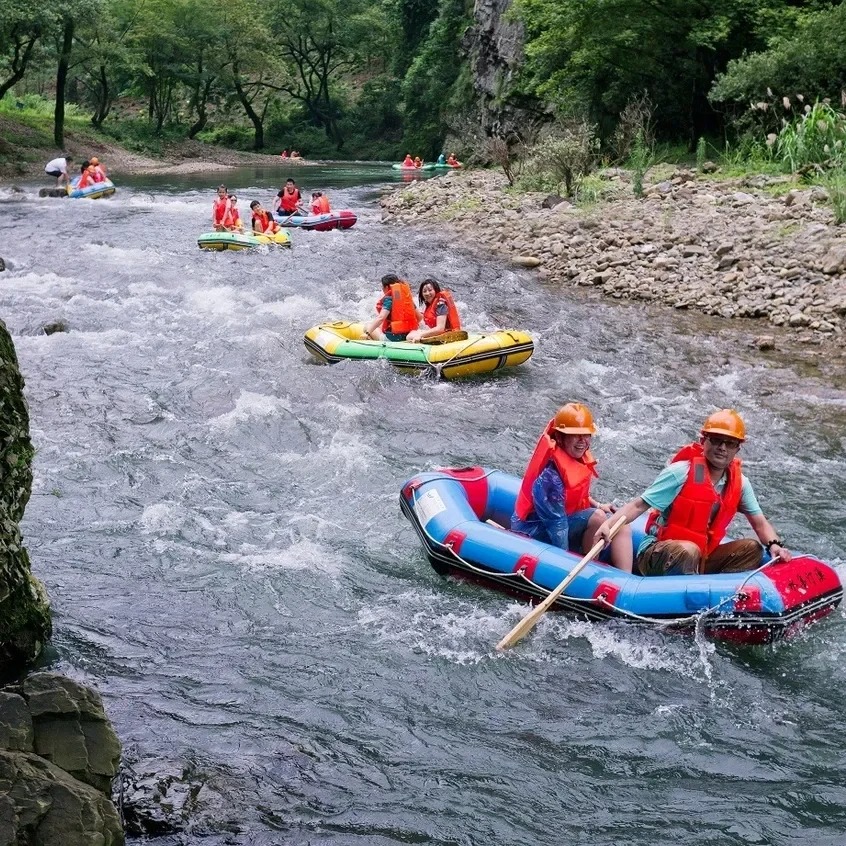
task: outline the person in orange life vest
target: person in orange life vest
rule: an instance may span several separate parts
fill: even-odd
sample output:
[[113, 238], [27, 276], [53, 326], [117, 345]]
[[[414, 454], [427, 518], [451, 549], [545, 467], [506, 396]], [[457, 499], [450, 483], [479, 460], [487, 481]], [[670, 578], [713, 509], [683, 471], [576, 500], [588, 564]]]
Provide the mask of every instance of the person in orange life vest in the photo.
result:
[[433, 279], [424, 279], [420, 286], [418, 293], [418, 301], [424, 309], [422, 318], [425, 328], [417, 329], [409, 333], [406, 340], [416, 342], [429, 337], [433, 337], [448, 331], [455, 331], [461, 328], [460, 318], [450, 292], [442, 289], [437, 281]]
[[[511, 530], [574, 552], [585, 553], [596, 543], [598, 530], [616, 509], [611, 503], [600, 503], [590, 496], [591, 480], [596, 476], [595, 461], [589, 449], [592, 436], [596, 430], [591, 411], [581, 403], [568, 403], [560, 408], [543, 432], [530, 459], [522, 481], [511, 520]], [[623, 527], [598, 558], [626, 572], [632, 572], [633, 549], [630, 529]]]
[[415, 158], [413, 163], [415, 168], [419, 168], [423, 166], [423, 162], [419, 156]]
[[278, 205], [276, 210], [277, 214], [292, 215], [298, 213], [304, 214], [306, 213], [301, 207], [301, 193], [297, 186], [293, 178], [287, 178], [285, 186], [276, 194], [279, 199]]
[[[744, 421], [734, 409], [723, 409], [710, 415], [701, 428], [699, 441], [683, 447], [646, 490], [617, 511], [629, 522], [650, 508], [654, 509], [647, 523], [647, 535], [637, 551], [636, 566], [642, 575], [706, 574], [743, 572], [757, 568], [762, 562], [762, 544], [769, 555], [788, 562], [792, 556], [762, 512], [751, 484], [742, 472], [741, 463], [737, 455], [746, 436]], [[749, 538], [720, 543], [732, 519], [738, 511], [744, 515], [760, 541]], [[608, 526], [600, 528], [597, 537], [607, 536]]]
[[94, 167], [92, 174], [94, 182], [104, 182], [107, 178], [104, 166], [100, 164], [98, 157], [91, 157], [89, 164]]
[[407, 154], [405, 158], [402, 163], [402, 167], [414, 167], [415, 163], [410, 154]]
[[225, 221], [229, 212], [230, 206], [230, 202], [226, 186], [222, 184], [217, 188], [217, 196], [213, 204], [212, 221], [214, 231], [222, 231], [226, 229]]
[[327, 213], [331, 211], [330, 205], [327, 197], [321, 191], [316, 191], [312, 193], [312, 199], [311, 208], [312, 214], [318, 215]]
[[363, 331], [365, 338], [376, 340], [403, 341], [409, 332], [417, 328], [419, 317], [415, 308], [410, 288], [407, 283], [394, 274], [387, 274], [381, 278], [383, 295], [377, 303], [377, 317], [365, 326]]
[[457, 159], [454, 153], [451, 153], [447, 160], [447, 164], [454, 167], [461, 167], [462, 163]]
[[225, 230], [232, 231], [243, 232], [243, 223], [240, 217], [240, 213], [237, 204], [237, 196], [233, 194], [228, 194], [229, 204], [229, 208], [224, 217], [223, 226]]
[[271, 213], [263, 209], [259, 201], [255, 200], [250, 205], [252, 213], [252, 231], [257, 234], [272, 235], [280, 231], [281, 227], [275, 221]]
[[95, 183], [94, 172], [94, 166], [89, 163], [88, 167], [82, 172], [76, 187], [82, 189], [94, 184]]

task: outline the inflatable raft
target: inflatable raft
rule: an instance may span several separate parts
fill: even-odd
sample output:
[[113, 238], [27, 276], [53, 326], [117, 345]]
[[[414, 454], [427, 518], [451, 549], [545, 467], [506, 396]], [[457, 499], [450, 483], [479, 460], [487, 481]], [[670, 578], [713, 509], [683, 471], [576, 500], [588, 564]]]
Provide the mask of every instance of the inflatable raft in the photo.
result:
[[363, 324], [340, 321], [314, 326], [305, 333], [304, 342], [308, 350], [319, 360], [326, 363], [336, 363], [345, 359], [367, 360], [384, 359], [400, 369], [423, 371], [438, 377], [450, 379], [489, 372], [521, 364], [530, 358], [534, 350], [533, 340], [526, 332], [515, 330], [504, 330], [488, 333], [459, 333], [464, 339], [438, 344], [367, 340], [363, 334]]
[[84, 198], [95, 199], [107, 197], [113, 195], [117, 189], [111, 180], [106, 179], [105, 181], [91, 184], [81, 189], [77, 187], [72, 183], [68, 190], [68, 196], [71, 198]]
[[276, 212], [276, 220], [283, 225], [303, 229], [309, 231], [325, 231], [337, 229], [350, 229], [357, 221], [357, 216], [350, 210], [341, 210], [318, 214], [314, 214], [306, 216], [300, 215], [286, 215]]
[[230, 250], [243, 250], [265, 245], [276, 245], [286, 247], [291, 247], [290, 235], [286, 231], [281, 231], [272, 236], [249, 233], [225, 232], [207, 232], [198, 236], [198, 245], [200, 249], [217, 251]]
[[396, 163], [391, 165], [394, 170], [400, 170], [405, 172], [426, 171], [432, 170], [436, 168], [436, 164], [432, 163], [422, 165], [418, 167], [416, 166], [406, 166]]
[[[787, 637], [830, 613], [840, 603], [844, 589], [834, 568], [810, 555], [798, 555], [789, 562], [773, 562], [746, 573], [684, 576], [644, 577], [625, 573], [599, 562], [589, 562], [552, 607], [592, 620], [616, 619], [659, 628], [690, 631], [698, 626], [711, 639], [758, 645]], [[442, 575], [455, 575], [536, 602], [546, 597], [580, 560], [580, 556], [501, 528], [509, 524], [521, 480], [500, 471], [474, 467], [420, 473], [404, 484], [400, 498], [401, 509], [417, 531], [432, 567]], [[643, 537], [645, 515], [631, 525], [635, 549]]]

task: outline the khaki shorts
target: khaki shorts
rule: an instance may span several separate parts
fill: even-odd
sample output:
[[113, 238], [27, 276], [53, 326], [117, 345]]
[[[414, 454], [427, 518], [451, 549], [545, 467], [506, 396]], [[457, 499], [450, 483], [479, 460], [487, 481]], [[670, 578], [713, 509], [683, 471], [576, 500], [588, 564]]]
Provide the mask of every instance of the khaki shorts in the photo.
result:
[[752, 538], [726, 542], [715, 549], [701, 567], [701, 554], [692, 552], [684, 546], [675, 541], [659, 541], [650, 545], [636, 558], [636, 569], [646, 576], [707, 574], [743, 572], [756, 569], [762, 562], [762, 545]]

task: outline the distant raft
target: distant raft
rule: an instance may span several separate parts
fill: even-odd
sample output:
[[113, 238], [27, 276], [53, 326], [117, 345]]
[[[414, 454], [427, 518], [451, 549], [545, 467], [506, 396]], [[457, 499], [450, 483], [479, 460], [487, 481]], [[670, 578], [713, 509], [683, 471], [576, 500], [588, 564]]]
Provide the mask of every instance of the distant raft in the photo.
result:
[[522, 330], [503, 330], [487, 333], [445, 332], [443, 344], [431, 338], [422, 343], [367, 340], [363, 334], [364, 324], [341, 321], [314, 326], [305, 333], [304, 342], [309, 352], [319, 360], [331, 364], [347, 359], [360, 360], [384, 359], [396, 367], [408, 371], [422, 371], [439, 378], [450, 379], [486, 373], [522, 364], [530, 358], [534, 350], [532, 338]]
[[437, 165], [433, 163], [425, 164], [418, 166], [406, 166], [400, 163], [391, 164], [393, 169], [407, 172], [422, 171], [426, 171], [435, 169]]
[[319, 214], [305, 215], [287, 215], [277, 212], [276, 217], [277, 221], [283, 225], [310, 231], [325, 231], [337, 229], [350, 229], [357, 221], [357, 217], [353, 211], [347, 209]]
[[223, 232], [209, 232], [201, 234], [198, 238], [198, 245], [200, 249], [216, 251], [231, 250], [235, 251], [253, 248], [264, 245], [273, 245], [285, 247], [291, 247], [290, 234], [284, 231], [277, 232], [273, 235], [258, 235], [253, 233]]
[[81, 189], [72, 184], [68, 189], [68, 196], [73, 199], [82, 198], [95, 199], [107, 197], [112, 195], [116, 192], [116, 188], [111, 180], [106, 179], [104, 181], [91, 184]]

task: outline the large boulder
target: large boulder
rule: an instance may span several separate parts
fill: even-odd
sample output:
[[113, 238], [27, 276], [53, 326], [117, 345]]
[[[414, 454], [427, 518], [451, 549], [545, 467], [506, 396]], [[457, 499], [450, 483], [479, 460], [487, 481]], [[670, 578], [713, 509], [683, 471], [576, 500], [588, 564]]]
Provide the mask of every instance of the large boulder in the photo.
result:
[[0, 320], [0, 676], [10, 676], [36, 659], [52, 631], [49, 603], [44, 586], [32, 575], [28, 555], [22, 543], [19, 525], [31, 492], [33, 447], [29, 435], [29, 418], [23, 392], [24, 382], [20, 372], [13, 343], [4, 323]]
[[0, 846], [84, 846], [122, 846], [125, 840], [119, 817], [110, 799], [94, 788], [75, 779], [55, 765], [33, 753], [0, 751]]

